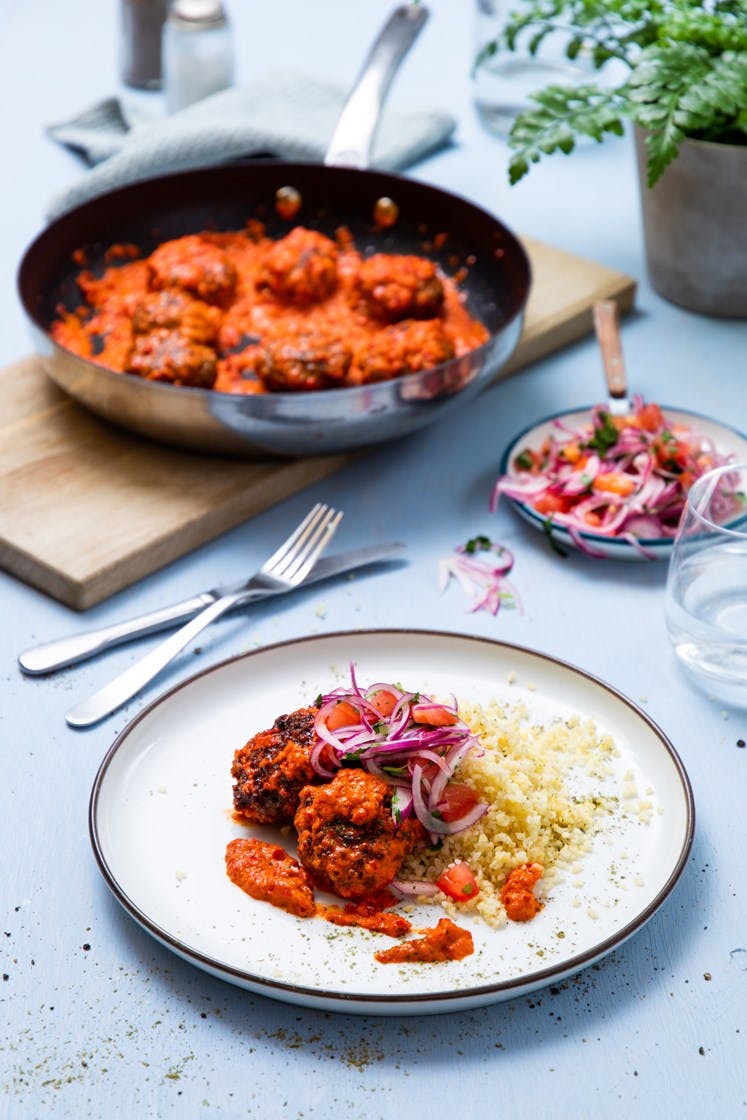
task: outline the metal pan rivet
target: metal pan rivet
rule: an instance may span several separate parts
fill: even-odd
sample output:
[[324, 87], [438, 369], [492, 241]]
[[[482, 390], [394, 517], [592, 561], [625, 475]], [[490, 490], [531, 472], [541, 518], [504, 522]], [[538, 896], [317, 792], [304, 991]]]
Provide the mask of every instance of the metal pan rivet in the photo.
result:
[[393, 227], [397, 223], [399, 216], [399, 208], [396, 202], [390, 198], [386, 197], [382, 197], [377, 200], [374, 205], [374, 219], [378, 227], [389, 228]]
[[295, 188], [291, 186], [285, 186], [278, 189], [275, 195], [275, 207], [278, 214], [283, 220], [292, 220], [297, 216], [301, 208], [302, 202], [302, 197], [299, 191]]

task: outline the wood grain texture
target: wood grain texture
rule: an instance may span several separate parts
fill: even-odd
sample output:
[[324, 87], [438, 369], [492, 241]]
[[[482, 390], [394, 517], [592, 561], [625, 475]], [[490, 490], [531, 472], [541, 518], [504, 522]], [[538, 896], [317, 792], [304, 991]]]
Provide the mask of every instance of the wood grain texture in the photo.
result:
[[532, 269], [532, 286], [523, 333], [515, 352], [500, 372], [497, 379], [507, 376], [574, 341], [591, 331], [593, 327], [593, 304], [602, 299], [613, 299], [622, 315], [634, 306], [636, 284], [634, 280], [622, 273], [540, 242], [524, 238], [523, 243], [529, 255]]
[[[37, 357], [27, 357], [0, 371], [0, 398], [5, 403], [0, 420], [0, 567], [77, 610], [86, 609], [336, 470], [350, 456], [328, 456], [297, 461], [255, 462], [215, 459], [156, 445], [140, 437], [116, 430], [77, 405], [48, 380]], [[592, 329], [592, 304], [600, 298], [614, 298], [621, 313], [632, 307], [636, 284], [627, 276], [537, 242], [525, 241], [533, 268], [533, 283], [522, 339], [508, 364], [496, 375], [501, 379], [578, 338]]]

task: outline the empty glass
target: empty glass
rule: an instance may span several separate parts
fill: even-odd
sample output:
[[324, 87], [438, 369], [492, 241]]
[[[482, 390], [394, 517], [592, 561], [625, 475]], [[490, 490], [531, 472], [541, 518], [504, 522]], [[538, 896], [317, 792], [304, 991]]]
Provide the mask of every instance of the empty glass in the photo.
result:
[[736, 464], [714, 469], [697, 480], [691, 488], [681, 519], [670, 560], [666, 592], [666, 626], [677, 656], [699, 685], [710, 695], [732, 706], [747, 707], [747, 464]]
[[[588, 78], [591, 68], [590, 60], [581, 56], [572, 62], [564, 54], [568, 36], [561, 33], [554, 33], [546, 37], [534, 55], [528, 49], [530, 34], [517, 41], [516, 50], [500, 49], [477, 64], [473, 74], [473, 98], [479, 117], [488, 130], [502, 137], [506, 137], [518, 113], [531, 105], [530, 94], [552, 84], [571, 85]], [[474, 57], [479, 58], [487, 45], [496, 40], [503, 30], [510, 12], [521, 11], [523, 0], [474, 0]]]

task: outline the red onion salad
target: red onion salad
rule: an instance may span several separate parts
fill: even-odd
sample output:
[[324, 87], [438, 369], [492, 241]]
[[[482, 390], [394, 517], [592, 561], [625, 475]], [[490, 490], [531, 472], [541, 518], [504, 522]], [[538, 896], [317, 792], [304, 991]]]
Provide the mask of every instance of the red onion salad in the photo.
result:
[[479, 741], [459, 715], [455, 698], [448, 704], [438, 702], [422, 693], [409, 692], [391, 683], [376, 683], [363, 688], [358, 685], [353, 664], [350, 665], [351, 685], [319, 697], [310, 762], [320, 777], [331, 779], [341, 766], [357, 766], [393, 785], [392, 814], [398, 824], [414, 814], [428, 833], [431, 843], [436, 844], [445, 836], [463, 831], [478, 821], [488, 809], [471, 787], [453, 781], [455, 772], [468, 753], [479, 746]]
[[502, 494], [545, 516], [545, 527], [549, 534], [554, 525], [565, 528], [576, 547], [590, 555], [604, 555], [583, 538], [592, 535], [624, 541], [646, 556], [651, 555], [641, 539], [673, 539], [690, 485], [707, 470], [732, 462], [735, 456], [719, 453], [711, 440], [694, 429], [667, 421], [659, 406], [634, 396], [630, 414], [615, 417], [599, 404], [592, 409], [591, 423], [576, 429], [567, 426], [561, 417], [554, 421], [554, 432], [538, 450], [527, 447], [514, 457], [507, 472], [495, 483], [490, 505], [494, 511]]
[[479, 535], [455, 548], [451, 556], [443, 558], [439, 563], [439, 580], [442, 593], [453, 578], [471, 599], [471, 611], [487, 610], [495, 616], [502, 606], [514, 606], [521, 610], [521, 605], [517, 591], [507, 577], [514, 565], [514, 557], [510, 550], [491, 541], [487, 536]]

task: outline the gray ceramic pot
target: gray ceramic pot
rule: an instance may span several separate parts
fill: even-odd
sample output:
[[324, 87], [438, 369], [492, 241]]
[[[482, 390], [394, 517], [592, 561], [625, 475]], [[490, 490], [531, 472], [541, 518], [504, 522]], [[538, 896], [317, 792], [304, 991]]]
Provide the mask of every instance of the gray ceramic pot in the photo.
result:
[[648, 272], [653, 287], [663, 297], [688, 309], [707, 314], [747, 318], [747, 147], [690, 140], [683, 142], [678, 156], [653, 188], [647, 188], [645, 134], [636, 127], [635, 134]]

